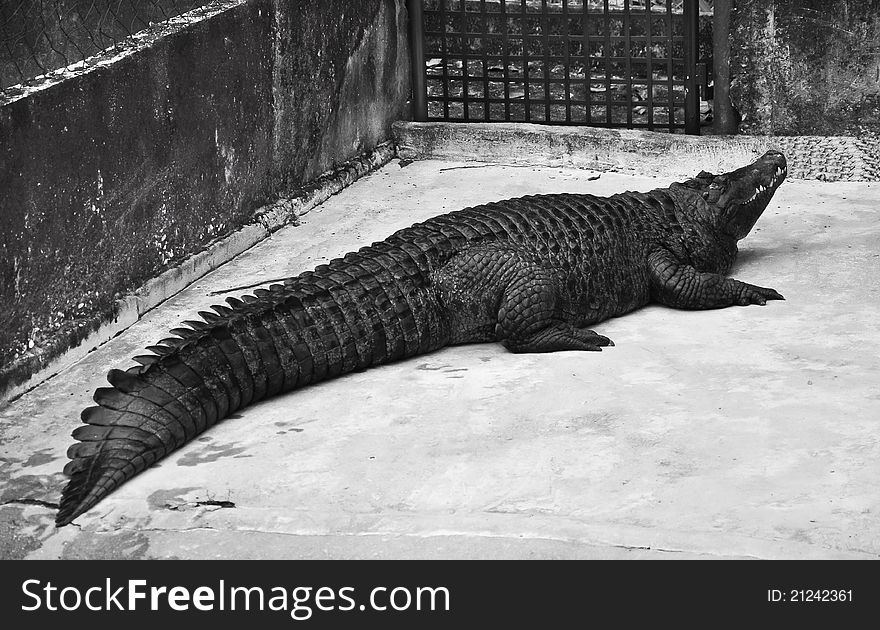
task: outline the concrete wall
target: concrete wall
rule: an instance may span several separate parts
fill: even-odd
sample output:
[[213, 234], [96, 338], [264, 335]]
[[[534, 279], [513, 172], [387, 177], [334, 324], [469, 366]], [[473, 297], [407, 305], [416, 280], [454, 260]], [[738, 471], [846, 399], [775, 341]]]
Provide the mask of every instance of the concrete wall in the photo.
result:
[[0, 394], [38, 370], [113, 316], [116, 299], [247, 222], [256, 210], [342, 162], [390, 137], [390, 123], [408, 114], [409, 76], [404, 0], [323, 0], [226, 0], [177, 18], [164, 32], [144, 36], [114, 58], [0, 101]]
[[880, 0], [733, 0], [731, 31], [731, 100], [742, 118], [739, 130], [745, 133], [794, 135], [801, 134], [830, 135], [857, 134], [864, 131], [880, 132]]

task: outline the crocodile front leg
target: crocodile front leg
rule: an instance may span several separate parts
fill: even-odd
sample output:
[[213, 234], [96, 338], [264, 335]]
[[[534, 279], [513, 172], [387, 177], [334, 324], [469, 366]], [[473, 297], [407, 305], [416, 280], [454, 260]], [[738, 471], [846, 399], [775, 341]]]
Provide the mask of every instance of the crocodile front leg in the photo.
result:
[[699, 272], [692, 266], [679, 262], [672, 254], [665, 250], [659, 250], [648, 256], [649, 275], [651, 283], [652, 297], [659, 303], [676, 308], [696, 310], [722, 308], [734, 305], [766, 304], [767, 300], [784, 300], [784, 297], [773, 289], [749, 284], [714, 273]]

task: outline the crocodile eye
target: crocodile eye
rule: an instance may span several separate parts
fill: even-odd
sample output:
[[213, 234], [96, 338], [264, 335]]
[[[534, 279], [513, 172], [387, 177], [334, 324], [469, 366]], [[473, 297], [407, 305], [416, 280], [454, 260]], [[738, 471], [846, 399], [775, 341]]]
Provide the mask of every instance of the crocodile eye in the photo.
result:
[[708, 191], [704, 191], [702, 194], [702, 195], [704, 199], [708, 199], [709, 195], [709, 193]]

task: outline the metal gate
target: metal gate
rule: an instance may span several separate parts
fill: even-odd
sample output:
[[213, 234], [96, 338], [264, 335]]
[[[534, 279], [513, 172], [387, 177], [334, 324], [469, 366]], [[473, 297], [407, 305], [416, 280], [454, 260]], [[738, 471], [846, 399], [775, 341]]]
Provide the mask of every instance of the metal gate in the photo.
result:
[[409, 0], [414, 71], [414, 119], [419, 120], [465, 121], [505, 121], [634, 128], [698, 134], [700, 125], [696, 69], [698, 17], [698, 0]]

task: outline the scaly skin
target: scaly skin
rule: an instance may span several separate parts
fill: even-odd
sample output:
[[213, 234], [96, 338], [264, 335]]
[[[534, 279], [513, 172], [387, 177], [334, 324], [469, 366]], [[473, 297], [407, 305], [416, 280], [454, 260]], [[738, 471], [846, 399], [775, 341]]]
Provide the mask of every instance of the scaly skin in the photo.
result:
[[175, 336], [148, 348], [153, 354], [134, 358], [141, 365], [107, 374], [112, 387], [95, 390], [96, 406], [84, 410], [65, 471], [71, 478], [64, 491], [55, 524], [65, 526], [123, 483], [231, 413], [267, 397], [356, 370], [436, 350], [450, 344], [498, 341], [514, 352], [595, 351], [613, 343], [585, 327], [655, 301], [676, 308], [699, 309], [756, 304], [783, 297], [774, 291], [725, 277], [737, 254], [736, 242], [747, 234], [785, 176], [785, 158], [771, 151], [753, 164], [720, 177], [705, 173], [683, 183], [645, 193], [626, 192], [606, 198], [568, 194], [529, 196], [470, 208], [436, 217], [398, 232], [384, 240], [279, 284], [200, 314], [205, 319], [171, 331]]

